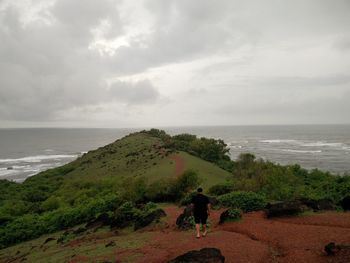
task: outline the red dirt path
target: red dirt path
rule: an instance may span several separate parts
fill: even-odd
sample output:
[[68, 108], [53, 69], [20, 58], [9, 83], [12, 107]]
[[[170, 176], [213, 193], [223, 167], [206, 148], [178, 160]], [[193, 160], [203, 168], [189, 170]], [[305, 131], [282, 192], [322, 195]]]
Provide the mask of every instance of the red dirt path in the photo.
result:
[[181, 156], [177, 154], [172, 154], [174, 155], [170, 155], [168, 158], [174, 161], [175, 161], [175, 174], [176, 176], [180, 176], [184, 172], [185, 168], [185, 162]]
[[165, 209], [168, 216], [168, 228], [160, 230], [153, 230], [151, 239], [145, 246], [139, 249], [125, 251], [120, 254], [116, 251], [117, 255], [125, 257], [134, 253], [140, 253], [144, 255], [137, 263], [163, 263], [190, 250], [197, 250], [206, 247], [218, 247], [226, 258], [226, 262], [244, 263], [265, 262], [291, 263], [298, 262], [339, 262], [350, 263], [350, 255], [341, 255], [337, 257], [327, 257], [323, 250], [325, 245], [332, 241], [338, 243], [350, 243], [350, 213], [328, 212], [314, 215], [284, 219], [267, 219], [263, 212], [257, 212], [244, 214], [242, 220], [238, 222], [226, 223], [222, 226], [218, 225], [219, 216], [222, 211], [214, 211], [210, 216], [212, 227], [207, 237], [196, 240], [192, 231], [180, 231], [176, 229], [175, 224], [176, 217], [182, 212], [181, 208], [171, 206]]

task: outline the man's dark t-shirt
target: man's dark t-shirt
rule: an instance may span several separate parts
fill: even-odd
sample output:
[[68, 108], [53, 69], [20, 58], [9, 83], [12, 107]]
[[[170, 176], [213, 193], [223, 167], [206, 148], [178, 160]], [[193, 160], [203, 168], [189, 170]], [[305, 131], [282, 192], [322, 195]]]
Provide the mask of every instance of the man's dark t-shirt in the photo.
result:
[[202, 194], [198, 194], [194, 196], [193, 197], [191, 203], [195, 204], [194, 205], [194, 214], [207, 214], [207, 206], [209, 203], [209, 198], [206, 196]]

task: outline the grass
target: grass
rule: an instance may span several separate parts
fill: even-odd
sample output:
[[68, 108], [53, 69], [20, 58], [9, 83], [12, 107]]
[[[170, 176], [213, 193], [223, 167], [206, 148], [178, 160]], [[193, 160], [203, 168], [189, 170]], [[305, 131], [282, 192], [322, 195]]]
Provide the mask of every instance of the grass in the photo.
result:
[[[93, 151], [88, 152], [68, 165], [74, 168], [65, 175], [65, 179], [64, 188], [71, 187], [76, 182], [80, 182], [81, 180], [94, 182], [108, 178], [116, 181], [116, 185], [123, 179], [133, 177], [143, 176], [150, 182], [156, 181], [165, 177], [171, 177], [175, 176], [175, 161], [166, 157], [164, 152], [158, 149], [162, 144], [160, 139], [152, 137], [146, 134], [136, 133]], [[212, 185], [225, 182], [230, 176], [230, 173], [220, 168], [214, 164], [184, 152], [177, 153], [184, 161], [185, 165], [184, 169], [192, 169], [197, 172], [202, 180], [202, 184], [203, 188], [208, 189]]]
[[[46, 235], [34, 240], [29, 241], [1, 250], [0, 251], [0, 262], [5, 262], [15, 260], [19, 261], [25, 258], [27, 262], [50, 263], [66, 262], [72, 259], [80, 257], [85, 258], [89, 262], [116, 261], [116, 254], [120, 251], [135, 249], [142, 247], [151, 237], [150, 232], [138, 232], [137, 234], [128, 228], [115, 235], [110, 236], [111, 232], [107, 227], [94, 233], [88, 232], [79, 235], [62, 245], [57, 243], [57, 239], [62, 235], [64, 231], [57, 232], [51, 235]], [[125, 262], [134, 262], [142, 254], [133, 253], [132, 257], [125, 258]], [[115, 241], [115, 246], [105, 247], [110, 241]], [[45, 240], [49, 237], [56, 239], [45, 244], [44, 245]], [[82, 242], [72, 245], [68, 245], [80, 240]]]
[[[162, 148], [162, 140], [144, 133], [135, 133], [105, 146], [87, 153], [70, 163], [58, 168], [48, 170], [32, 177], [26, 182], [22, 184], [13, 184], [14, 188], [18, 187], [22, 192], [22, 186], [27, 185], [27, 190], [34, 189], [39, 197], [47, 185], [57, 186], [49, 195], [54, 197], [58, 200], [60, 207], [75, 206], [77, 201], [96, 197], [104, 191], [117, 192], [121, 189], [123, 181], [137, 177], [145, 177], [147, 184], [163, 178], [175, 177], [175, 161], [169, 158], [169, 154], [166, 149]], [[113, 237], [117, 244], [116, 247], [104, 247], [104, 244], [91, 244], [89, 241], [78, 247], [61, 246], [55, 241], [62, 235], [61, 231], [0, 250], [0, 262], [18, 258], [19, 260], [25, 258], [30, 262], [64, 262], [75, 256], [82, 255], [92, 257], [97, 257], [101, 255], [113, 255], [113, 249], [125, 249], [138, 247], [148, 237], [144, 234], [140, 233], [136, 235], [132, 232]], [[229, 179], [230, 174], [214, 164], [184, 152], [174, 153], [184, 161], [184, 170], [191, 169], [197, 172], [202, 182], [201, 186], [207, 191], [211, 185], [222, 183]], [[20, 192], [15, 189], [9, 192], [4, 198], [11, 198], [11, 192], [15, 193]], [[56, 238], [44, 245], [44, 243], [48, 237]], [[79, 236], [70, 237], [73, 241], [81, 237]], [[5, 184], [3, 190], [9, 189]], [[84, 234], [85, 238], [91, 234]], [[42, 203], [37, 203], [38, 207]]]

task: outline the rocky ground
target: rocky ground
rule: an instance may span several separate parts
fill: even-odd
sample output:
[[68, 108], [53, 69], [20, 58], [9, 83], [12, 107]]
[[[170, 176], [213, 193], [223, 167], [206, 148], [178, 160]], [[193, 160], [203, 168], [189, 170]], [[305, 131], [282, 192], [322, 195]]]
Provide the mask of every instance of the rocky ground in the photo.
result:
[[141, 256], [135, 262], [166, 262], [190, 250], [198, 250], [205, 247], [211, 247], [220, 249], [227, 262], [311, 262], [350, 262], [350, 255], [349, 250], [341, 250], [334, 256], [327, 256], [324, 250], [325, 245], [331, 242], [346, 244], [350, 244], [350, 213], [330, 212], [316, 213], [289, 218], [267, 219], [264, 212], [255, 212], [244, 214], [242, 219], [237, 222], [230, 222], [218, 225], [221, 210], [213, 212], [210, 217], [211, 227], [210, 232], [207, 236], [197, 240], [192, 231], [178, 231], [175, 225], [176, 217], [183, 211], [179, 207], [170, 206], [165, 209], [168, 216], [168, 226], [161, 229], [147, 229], [153, 233], [146, 244], [140, 248], [115, 251], [120, 260], [125, 260], [135, 253]]

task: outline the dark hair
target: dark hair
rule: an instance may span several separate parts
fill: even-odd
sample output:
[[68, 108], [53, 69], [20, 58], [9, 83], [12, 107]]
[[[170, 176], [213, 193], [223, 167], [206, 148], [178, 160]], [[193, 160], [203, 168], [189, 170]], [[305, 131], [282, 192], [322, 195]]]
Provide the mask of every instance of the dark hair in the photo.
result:
[[198, 192], [200, 193], [204, 191], [203, 190], [202, 188], [198, 188], [197, 191]]

